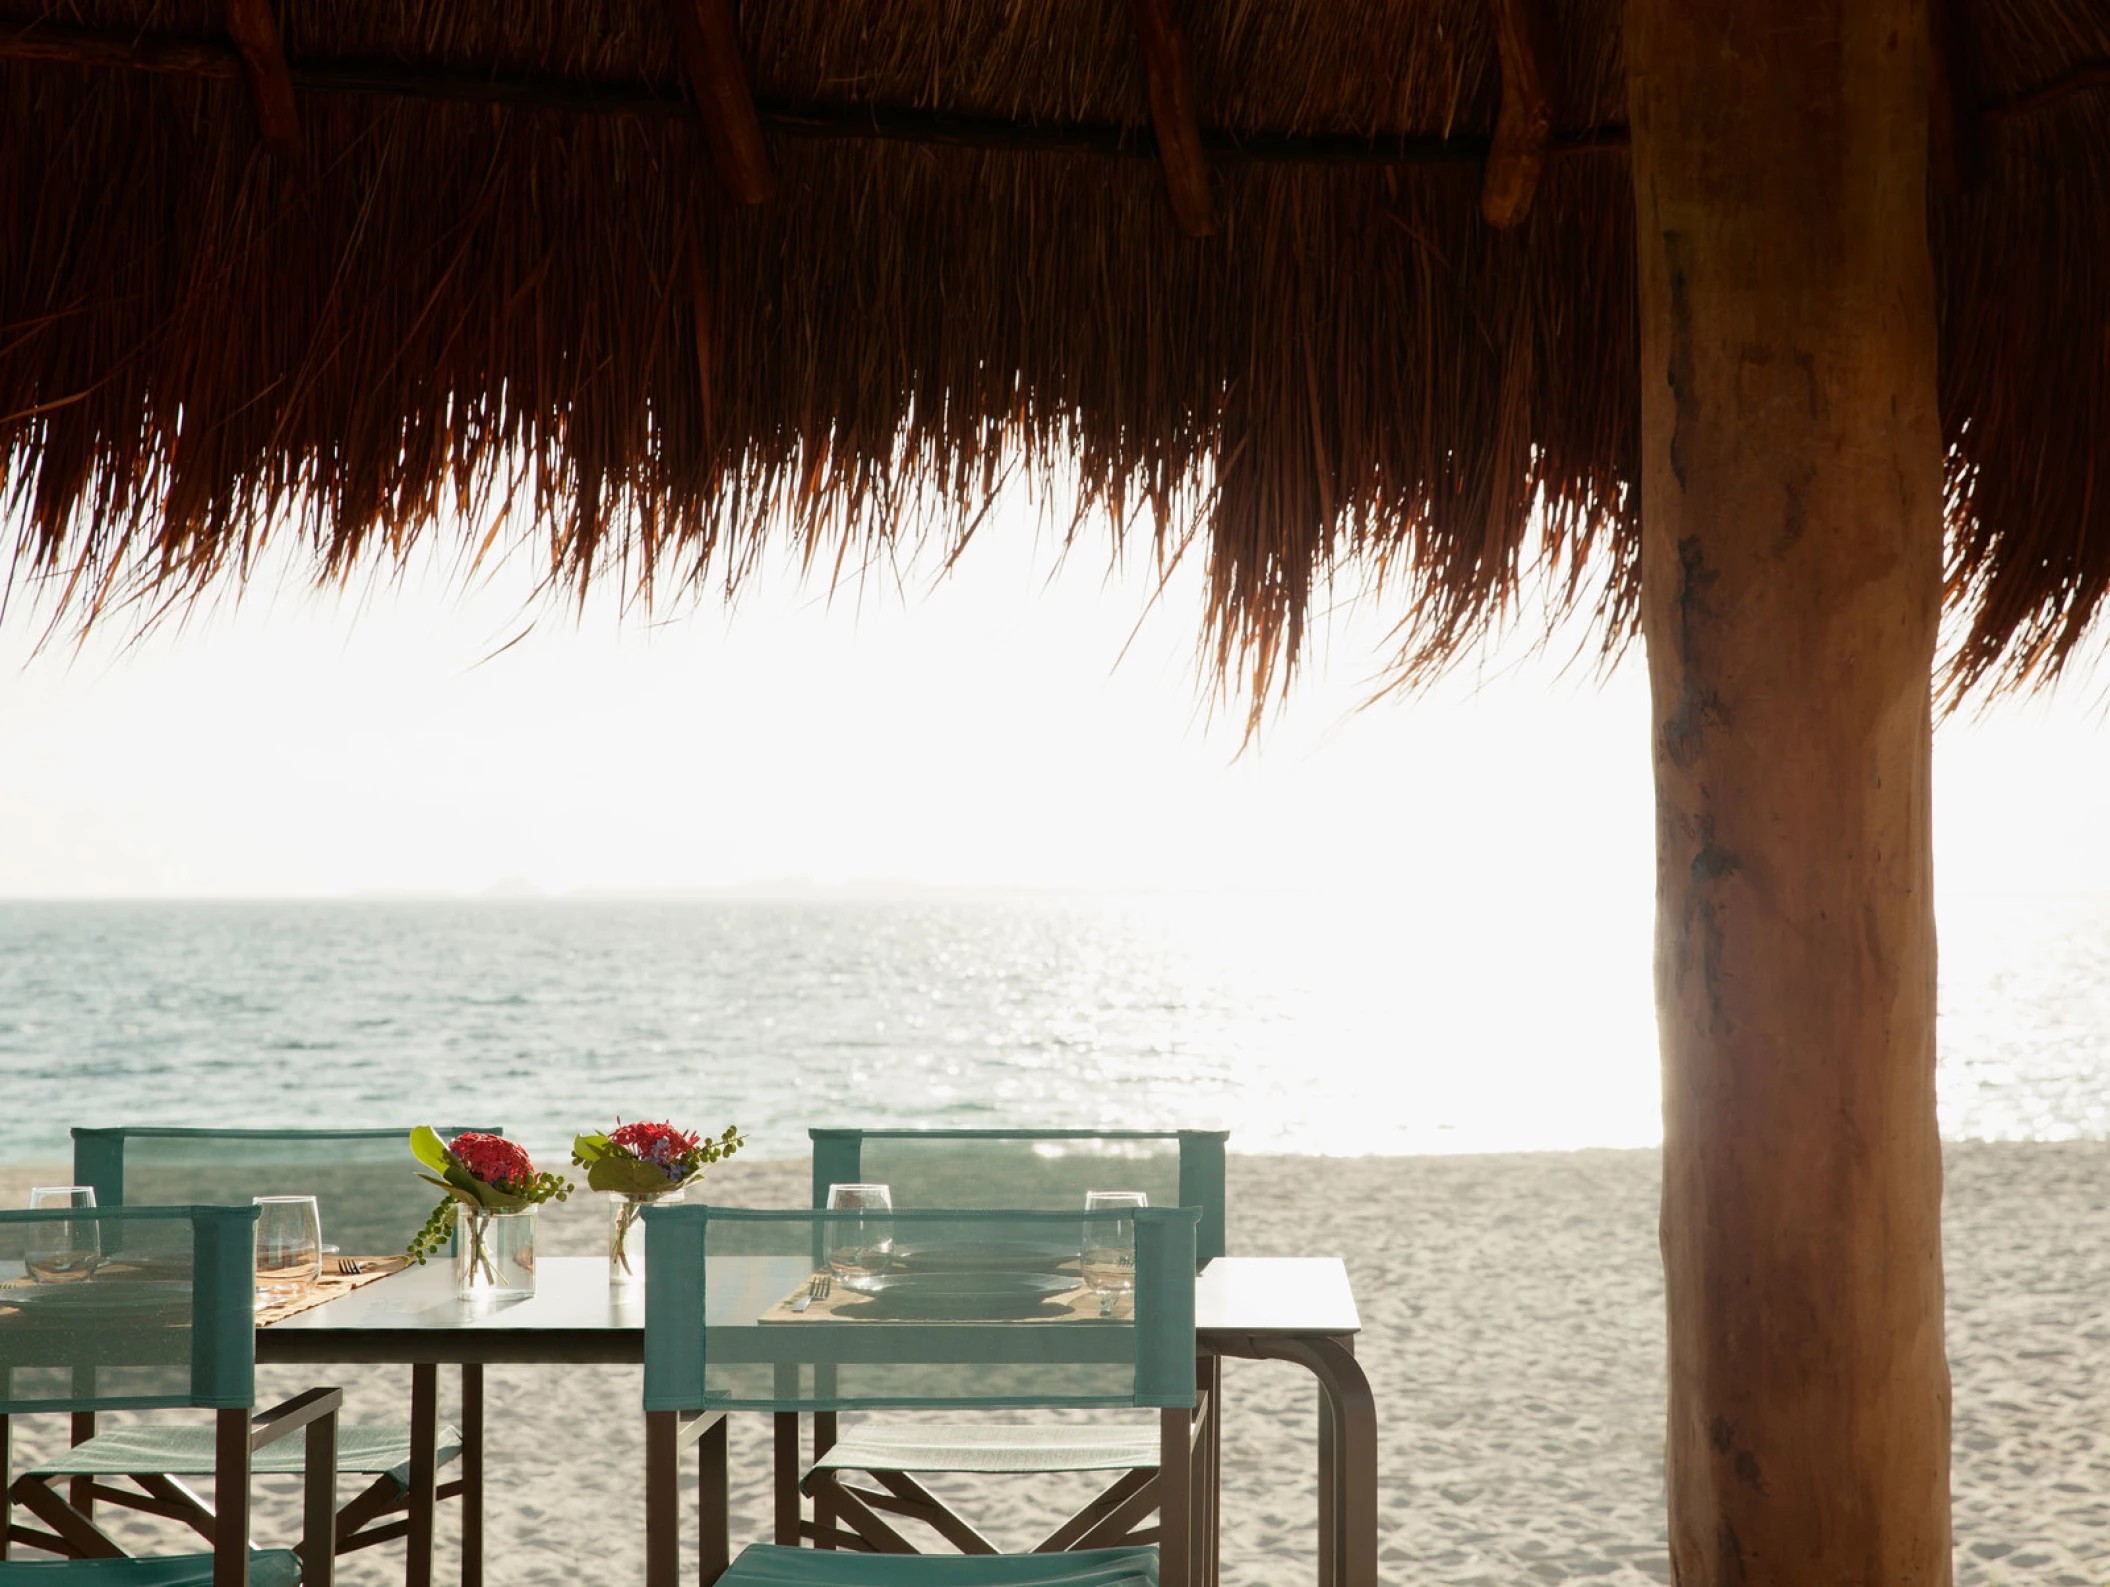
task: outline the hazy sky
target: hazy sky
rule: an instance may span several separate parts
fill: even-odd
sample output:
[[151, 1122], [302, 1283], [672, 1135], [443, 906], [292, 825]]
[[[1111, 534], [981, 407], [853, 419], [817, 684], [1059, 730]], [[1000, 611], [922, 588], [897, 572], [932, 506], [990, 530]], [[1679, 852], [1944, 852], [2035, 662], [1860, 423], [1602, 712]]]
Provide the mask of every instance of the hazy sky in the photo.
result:
[[[1210, 720], [1192, 661], [1199, 595], [1185, 578], [1164, 596], [1122, 658], [1152, 589], [1143, 570], [1112, 577], [1097, 546], [1080, 549], [1060, 572], [1027, 523], [995, 523], [948, 580], [825, 596], [784, 574], [762, 580], [734, 608], [686, 609], [650, 624], [598, 603], [583, 616], [537, 608], [529, 637], [485, 660], [524, 626], [518, 580], [467, 592], [439, 576], [345, 598], [267, 587], [128, 648], [118, 632], [31, 655], [37, 630], [18, 606], [0, 632], [0, 896], [333, 895], [369, 890], [477, 892], [514, 878], [541, 889], [702, 887], [789, 878], [1102, 888], [1312, 887], [1386, 893], [1433, 908], [1445, 894], [1530, 900], [1550, 890], [1630, 914], [1648, 906], [1650, 828], [1645, 685], [1637, 655], [1608, 682], [1540, 660], [1512, 663], [1357, 712], [1385, 655], [1382, 610], [1336, 614], [1287, 710], [1243, 757], [1235, 711]], [[1942, 729], [1937, 748], [1937, 859], [1944, 890], [2110, 890], [2110, 750], [2096, 685]]]

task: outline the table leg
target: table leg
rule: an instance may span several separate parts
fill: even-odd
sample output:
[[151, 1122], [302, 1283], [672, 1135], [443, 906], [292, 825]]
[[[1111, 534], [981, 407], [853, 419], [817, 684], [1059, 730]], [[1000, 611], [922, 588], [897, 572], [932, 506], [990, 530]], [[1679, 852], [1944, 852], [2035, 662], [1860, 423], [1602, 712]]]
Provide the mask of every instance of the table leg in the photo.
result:
[[1322, 1566], [1331, 1546], [1332, 1587], [1377, 1587], [1377, 1443], [1374, 1399], [1348, 1337], [1251, 1335], [1211, 1330], [1205, 1346], [1215, 1353], [1253, 1359], [1280, 1359], [1299, 1363], [1317, 1379], [1322, 1392], [1322, 1490], [1320, 1526]]
[[1318, 1521], [1317, 1544], [1318, 1564], [1317, 1577], [1318, 1587], [1337, 1587], [1338, 1569], [1340, 1512], [1338, 1485], [1338, 1436], [1332, 1412], [1331, 1397], [1321, 1385], [1317, 1398], [1317, 1503]]
[[408, 1496], [408, 1537], [405, 1587], [433, 1587], [437, 1456], [437, 1364], [421, 1363], [412, 1366], [410, 1483]]
[[1223, 1401], [1223, 1371], [1221, 1358], [1212, 1354], [1205, 1357], [1206, 1385], [1210, 1398], [1210, 1414], [1205, 1456], [1207, 1463], [1205, 1489], [1207, 1507], [1205, 1541], [1206, 1554], [1205, 1577], [1206, 1587], [1220, 1587], [1220, 1552], [1222, 1496], [1222, 1437], [1225, 1409]]
[[461, 1504], [461, 1587], [483, 1587], [484, 1485], [484, 1366], [472, 1361], [461, 1366], [462, 1403]]

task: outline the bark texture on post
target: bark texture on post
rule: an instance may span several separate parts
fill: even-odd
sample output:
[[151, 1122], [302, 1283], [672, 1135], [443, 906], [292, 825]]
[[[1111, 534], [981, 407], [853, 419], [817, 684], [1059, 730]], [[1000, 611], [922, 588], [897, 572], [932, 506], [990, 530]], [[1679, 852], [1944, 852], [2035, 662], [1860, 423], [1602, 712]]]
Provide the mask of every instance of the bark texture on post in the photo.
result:
[[1671, 1556], [1680, 1587], [1941, 1587], [1950, 1580], [1949, 1411], [1940, 1245], [1940, 1157], [1934, 1103], [1935, 948], [1930, 853], [1930, 692], [1942, 545], [1934, 297], [1925, 218], [1928, 44], [1923, 4], [1894, 0], [1628, 0], [1626, 30], [1642, 326], [1644, 615], [1652, 688], [1658, 823], [1657, 988], [1666, 1098], [1662, 1237], [1669, 1311]]

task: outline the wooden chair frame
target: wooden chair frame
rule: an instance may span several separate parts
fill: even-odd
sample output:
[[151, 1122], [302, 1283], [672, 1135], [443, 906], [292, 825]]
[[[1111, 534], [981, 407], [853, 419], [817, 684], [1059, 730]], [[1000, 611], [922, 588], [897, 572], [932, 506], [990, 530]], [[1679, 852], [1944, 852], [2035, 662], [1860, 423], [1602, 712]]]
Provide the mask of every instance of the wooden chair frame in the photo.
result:
[[[401, 1538], [409, 1538], [408, 1579], [415, 1584], [432, 1581], [436, 1502], [464, 1496], [464, 1582], [473, 1582], [471, 1559], [480, 1564], [481, 1528], [469, 1525], [468, 1512], [481, 1516], [481, 1368], [464, 1369], [464, 1422], [477, 1424], [478, 1440], [472, 1447], [469, 1427], [463, 1428], [462, 1477], [437, 1484], [431, 1450], [436, 1428], [436, 1367], [414, 1366], [412, 1466], [408, 1487], [399, 1489], [390, 1475], [380, 1475], [334, 1513], [334, 1554], [341, 1556]], [[36, 1505], [61, 1501], [76, 1522], [91, 1526], [98, 1502], [183, 1522], [210, 1543], [215, 1531], [215, 1509], [179, 1477], [160, 1473], [124, 1473], [134, 1489], [114, 1487], [109, 1478], [71, 1476], [65, 1500], [57, 1501], [50, 1486], [26, 1476], [16, 1481], [14, 1501], [40, 1515]], [[72, 1413], [72, 1442], [78, 1446], [97, 1434], [97, 1415], [93, 1411]]]
[[[1211, 1587], [1216, 1577], [1217, 1454], [1220, 1438], [1220, 1371], [1213, 1357], [1197, 1359], [1197, 1405], [1160, 1410], [1160, 1464], [1124, 1473], [1031, 1551], [1041, 1553], [1157, 1543], [1162, 1587]], [[880, 1512], [921, 1521], [964, 1553], [997, 1554], [999, 1550], [906, 1472], [870, 1473], [887, 1491], [849, 1487], [831, 1471], [814, 1472], [814, 1520], [804, 1518], [799, 1475], [799, 1414], [774, 1412], [775, 1542], [793, 1547], [809, 1539], [818, 1547], [897, 1554], [919, 1553]], [[699, 1543], [701, 1587], [711, 1587], [730, 1569], [731, 1549], [726, 1415], [646, 1412], [646, 1587], [679, 1587], [679, 1467], [684, 1450], [700, 1444]], [[1155, 1511], [1158, 1525], [1142, 1526]]]
[[[338, 1427], [344, 1396], [340, 1388], [313, 1388], [256, 1416], [241, 1408], [215, 1412], [215, 1506], [207, 1506], [197, 1494], [174, 1478], [139, 1479], [143, 1492], [135, 1494], [89, 1477], [70, 1478], [70, 1493], [63, 1497], [50, 1482], [27, 1477], [8, 1483], [0, 1496], [0, 1560], [18, 1543], [69, 1559], [124, 1558], [124, 1551], [95, 1524], [91, 1509], [97, 1498], [185, 1523], [207, 1540], [213, 1557], [213, 1587], [247, 1587], [249, 1568], [252, 1456], [298, 1430], [306, 1439], [301, 1556], [304, 1587], [335, 1587], [336, 1518], [335, 1497]], [[0, 1414], [0, 1482], [5, 1482], [11, 1462], [11, 1418]], [[16, 1524], [11, 1510], [17, 1503], [48, 1530]], [[77, 1434], [81, 1418], [92, 1413], [75, 1413]]]
[[[1003, 1552], [907, 1471], [872, 1468], [866, 1472], [884, 1491], [850, 1485], [839, 1468], [814, 1468], [801, 1483], [794, 1469], [790, 1481], [813, 1500], [813, 1519], [797, 1518], [795, 1536], [787, 1536], [781, 1504], [778, 1542], [811, 1541], [816, 1548], [885, 1553], [921, 1552], [883, 1517], [890, 1514], [923, 1524], [963, 1554], [995, 1554]], [[1161, 1510], [1161, 1465], [1128, 1470], [1030, 1550], [1045, 1553], [1161, 1543], [1161, 1528], [1144, 1525]], [[1218, 1370], [1211, 1358], [1197, 1362], [1197, 1396], [1190, 1433], [1190, 1474], [1205, 1478], [1190, 1501], [1200, 1517], [1213, 1516], [1213, 1455], [1220, 1442]], [[837, 1417], [831, 1412], [814, 1416], [816, 1460], [836, 1443]], [[777, 1450], [779, 1493], [785, 1485], [782, 1443]], [[796, 1417], [786, 1417], [792, 1424], [793, 1455], [796, 1460]]]

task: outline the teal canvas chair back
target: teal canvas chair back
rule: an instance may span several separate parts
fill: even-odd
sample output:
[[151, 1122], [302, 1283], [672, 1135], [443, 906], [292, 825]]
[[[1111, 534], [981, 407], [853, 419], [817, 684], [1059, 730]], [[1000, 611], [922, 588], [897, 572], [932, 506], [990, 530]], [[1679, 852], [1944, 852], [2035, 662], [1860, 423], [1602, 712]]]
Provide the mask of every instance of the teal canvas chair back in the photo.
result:
[[[646, 1411], [810, 1411], [1191, 1406], [1195, 1403], [1194, 1270], [1195, 1209], [1153, 1208], [1139, 1212], [911, 1211], [868, 1213], [673, 1206], [645, 1210], [651, 1256], [646, 1278], [644, 1403]], [[1082, 1277], [1081, 1256], [1133, 1250], [1133, 1289], [1108, 1317]], [[819, 1299], [810, 1298], [816, 1247], [850, 1270]]]
[[[318, 1198], [323, 1239], [348, 1255], [384, 1255], [403, 1251], [432, 1210], [440, 1194], [417, 1176], [406, 1127], [398, 1129], [280, 1129], [74, 1128], [74, 1182], [94, 1187], [100, 1207], [241, 1203], [257, 1195], [312, 1194]], [[456, 1135], [466, 1126], [441, 1128], [444, 1138]]]
[[255, 1404], [253, 1298], [256, 1207], [197, 1207], [0, 1210], [0, 1416], [45, 1412], [196, 1407], [245, 1410]]
[[1225, 1131], [1055, 1130], [921, 1130], [816, 1128], [808, 1131], [812, 1142], [812, 1207], [824, 1207], [831, 1184], [868, 1182], [888, 1184], [895, 1208], [985, 1208], [1081, 1210], [1088, 1190], [1145, 1191], [1152, 1206], [1199, 1208], [1197, 1258], [1202, 1265], [1226, 1253]]

